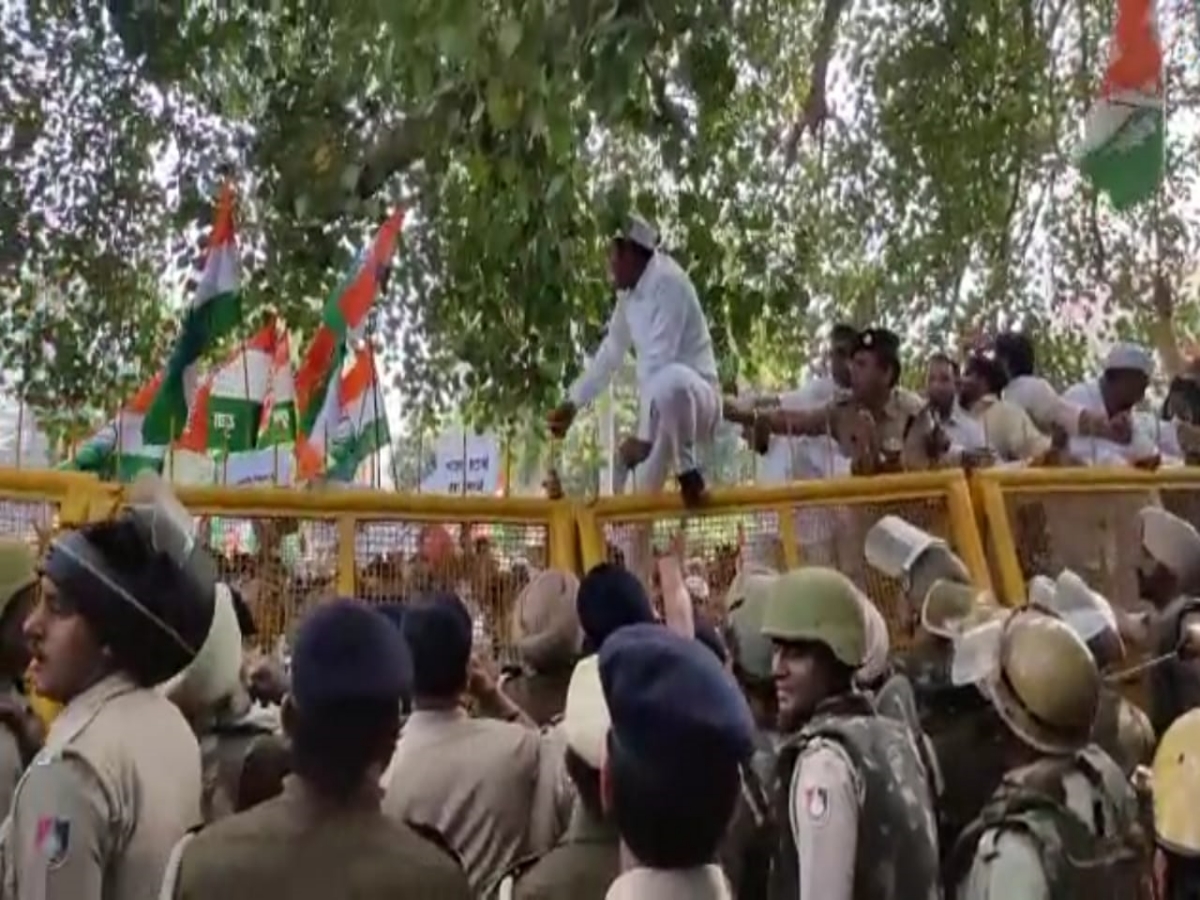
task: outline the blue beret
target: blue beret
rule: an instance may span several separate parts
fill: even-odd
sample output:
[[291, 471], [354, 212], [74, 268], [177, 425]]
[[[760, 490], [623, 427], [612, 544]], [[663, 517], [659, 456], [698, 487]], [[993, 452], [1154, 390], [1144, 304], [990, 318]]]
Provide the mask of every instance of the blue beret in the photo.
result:
[[579, 620], [585, 636], [585, 649], [593, 653], [602, 646], [609, 635], [625, 625], [655, 622], [652, 605], [644, 587], [638, 578], [625, 568], [607, 563], [603, 563], [592, 568], [580, 582], [576, 603]]
[[473, 642], [473, 622], [465, 606], [458, 597], [450, 593], [440, 593], [422, 596], [411, 602], [404, 613], [401, 629], [412, 657], [414, 688], [417, 694], [432, 696], [444, 696], [462, 689], [464, 685]]
[[323, 707], [349, 702], [399, 702], [411, 689], [411, 664], [407, 648], [398, 630], [385, 618], [366, 604], [356, 600], [341, 599], [318, 605], [303, 621], [297, 635], [292, 657], [292, 695], [300, 709]]
[[671, 777], [690, 762], [706, 767], [723, 760], [732, 765], [749, 759], [754, 749], [755, 728], [748, 706], [740, 691], [711, 650], [696, 640], [688, 640], [659, 625], [632, 625], [614, 633], [599, 652], [600, 678], [611, 716], [610, 750], [636, 766]]

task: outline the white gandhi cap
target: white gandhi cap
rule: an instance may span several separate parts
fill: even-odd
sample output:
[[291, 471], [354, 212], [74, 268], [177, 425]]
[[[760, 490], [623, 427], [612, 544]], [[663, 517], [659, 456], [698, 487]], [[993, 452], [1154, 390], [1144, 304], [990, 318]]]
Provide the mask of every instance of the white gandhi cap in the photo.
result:
[[1112, 347], [1105, 358], [1104, 371], [1117, 370], [1129, 370], [1141, 372], [1148, 377], [1152, 377], [1154, 370], [1154, 362], [1152, 354], [1143, 346], [1128, 342], [1119, 342]]
[[659, 236], [656, 229], [646, 220], [635, 214], [628, 217], [625, 227], [618, 233], [617, 237], [652, 252], [658, 248], [659, 242]]
[[606, 741], [611, 721], [600, 678], [598, 655], [593, 655], [580, 660], [576, 665], [568, 687], [562, 725], [568, 747], [591, 767], [598, 770], [602, 767], [605, 756]]

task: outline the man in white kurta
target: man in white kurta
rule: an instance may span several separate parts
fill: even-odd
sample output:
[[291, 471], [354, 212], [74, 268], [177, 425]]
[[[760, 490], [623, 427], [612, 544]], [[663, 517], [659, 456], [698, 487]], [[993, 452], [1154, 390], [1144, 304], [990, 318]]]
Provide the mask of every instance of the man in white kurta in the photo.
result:
[[693, 506], [702, 500], [705, 488], [697, 453], [698, 445], [711, 443], [722, 415], [717, 366], [708, 324], [690, 278], [670, 255], [660, 249], [658, 234], [647, 222], [635, 216], [613, 240], [610, 251], [610, 272], [618, 295], [605, 338], [577, 381], [570, 388], [567, 399], [547, 417], [551, 432], [559, 436], [567, 431], [579, 408], [593, 401], [607, 385], [631, 348], [636, 358], [639, 405], [638, 429], [624, 456], [634, 467], [634, 490], [651, 493], [660, 492], [674, 467], [685, 503]]

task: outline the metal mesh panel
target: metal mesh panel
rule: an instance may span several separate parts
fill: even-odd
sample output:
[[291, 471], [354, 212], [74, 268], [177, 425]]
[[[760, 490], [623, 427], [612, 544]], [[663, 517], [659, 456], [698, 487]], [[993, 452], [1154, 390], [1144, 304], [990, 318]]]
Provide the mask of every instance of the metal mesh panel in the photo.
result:
[[478, 646], [490, 646], [500, 660], [512, 659], [509, 622], [516, 596], [528, 582], [531, 571], [545, 567], [548, 530], [542, 525], [474, 523], [460, 524], [389, 520], [357, 523], [355, 548], [357, 596], [373, 602], [395, 601], [428, 589], [455, 591], [467, 605], [475, 622], [475, 639]]
[[336, 525], [333, 521], [281, 518], [238, 519], [215, 517], [209, 520], [205, 535], [223, 578], [238, 588], [254, 614], [259, 633], [257, 643], [265, 650], [274, 650], [282, 640], [290, 641], [296, 623], [309, 607], [334, 593], [336, 582]]
[[1116, 605], [1132, 609], [1138, 603], [1136, 571], [1141, 549], [1137, 511], [1154, 500], [1154, 494], [1141, 489], [1099, 491], [1087, 493], [1006, 491], [1005, 504], [1021, 570], [1026, 580], [1040, 574], [1055, 577], [1064, 568], [1072, 569]]
[[42, 538], [50, 534], [56, 524], [57, 510], [55, 504], [44, 502], [23, 500], [1, 499], [0, 504], [0, 537], [24, 539], [36, 544]]
[[[802, 563], [832, 566], [850, 577], [875, 603], [887, 620], [894, 646], [902, 646], [912, 638], [911, 623], [898, 582], [882, 576], [867, 565], [862, 551], [865, 533], [884, 515], [896, 515], [954, 544], [945, 498], [934, 496], [913, 500], [843, 504], [803, 505], [792, 512], [797, 542], [797, 555]], [[651, 540], [655, 553], [667, 550], [673, 533], [683, 530], [689, 561], [687, 568], [706, 579], [717, 609], [724, 608], [721, 600], [734, 574], [739, 554], [743, 560], [781, 568], [784, 557], [776, 513], [727, 513], [692, 516], [685, 519], [661, 520], [652, 523]], [[623, 561], [637, 540], [639, 525], [611, 521], [604, 526], [611, 559]]]

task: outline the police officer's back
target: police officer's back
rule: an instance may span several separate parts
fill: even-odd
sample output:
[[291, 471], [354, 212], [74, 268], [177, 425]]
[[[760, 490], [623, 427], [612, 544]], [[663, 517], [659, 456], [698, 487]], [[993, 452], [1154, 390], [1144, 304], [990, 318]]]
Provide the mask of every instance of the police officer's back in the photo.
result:
[[41, 725], [22, 691], [21, 679], [29, 663], [29, 654], [22, 632], [23, 622], [33, 606], [38, 578], [35, 555], [27, 542], [15, 539], [0, 539], [0, 820], [7, 815], [15, 788], [22, 772], [40, 748], [43, 736]]
[[1011, 734], [1006, 748], [1011, 765], [1001, 784], [976, 821], [962, 835], [948, 867], [947, 887], [961, 900], [1049, 900], [1061, 897], [1082, 897], [1097, 900], [1138, 897], [1148, 855], [1144, 835], [1139, 834], [1137, 803], [1132, 789], [1114, 761], [1089, 741], [1099, 694], [1100, 678], [1093, 658], [1077, 634], [1060, 619], [1031, 608], [1010, 615], [999, 636], [995, 663], [987, 668], [986, 693]]
[[179, 900], [260, 900], [267, 897], [321, 900], [337, 897], [388, 900], [403, 898], [470, 898], [466, 876], [452, 855], [402, 823], [389, 821], [381, 812], [378, 780], [399, 731], [400, 699], [405, 689], [405, 646], [399, 633], [385, 618], [359, 602], [342, 600], [317, 606], [300, 628], [294, 651], [292, 693], [284, 704], [284, 726], [292, 742], [293, 771], [281, 796], [214, 824], [181, 845], [174, 882], [164, 883], [163, 897]]
[[744, 699], [715, 656], [697, 641], [681, 637], [660, 625], [638, 624], [620, 628], [606, 638], [599, 655], [600, 676], [612, 721], [605, 760], [605, 803], [628, 850], [628, 866], [611, 886], [606, 900], [728, 900], [731, 896], [724, 873], [712, 863], [732, 815], [740, 786], [740, 770], [753, 753], [753, 723]]
[[557, 897], [578, 900], [602, 900], [620, 870], [619, 837], [615, 827], [604, 811], [601, 796], [600, 773], [610, 721], [600, 682], [597, 657], [591, 656], [577, 663], [568, 691], [562, 725], [567, 744], [565, 767], [574, 787], [575, 800], [567, 830], [556, 846], [540, 858], [534, 857], [517, 867], [501, 885], [498, 895], [501, 900], [552, 900]]
[[44, 564], [41, 597], [24, 625], [32, 654], [31, 677], [38, 693], [65, 705], [53, 723], [42, 751], [17, 786], [3, 842], [4, 897], [20, 900], [145, 900], [158, 890], [173, 844], [200, 819], [200, 760], [195, 738], [179, 711], [152, 687], [185, 668], [195, 656], [212, 621], [215, 566], [192, 538], [192, 519], [153, 478], [135, 485], [131, 496], [139, 506], [115, 519], [63, 533], [50, 544]]

